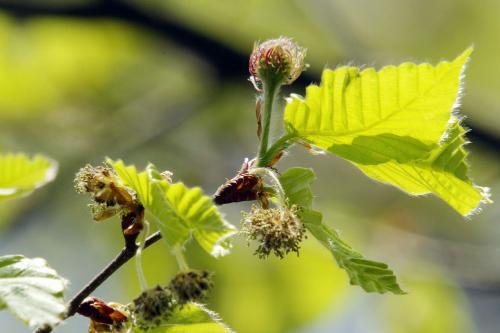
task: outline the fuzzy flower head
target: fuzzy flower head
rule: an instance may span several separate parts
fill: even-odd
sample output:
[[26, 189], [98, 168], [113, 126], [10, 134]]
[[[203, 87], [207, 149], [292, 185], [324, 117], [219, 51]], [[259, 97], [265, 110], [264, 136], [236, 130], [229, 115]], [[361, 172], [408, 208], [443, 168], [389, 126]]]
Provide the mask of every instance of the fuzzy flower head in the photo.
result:
[[261, 81], [271, 80], [278, 83], [286, 85], [290, 84], [296, 80], [301, 74], [305, 67], [304, 59], [306, 54], [306, 49], [299, 46], [290, 38], [280, 37], [281, 38], [268, 40], [262, 43], [256, 43], [249, 60], [249, 64], [250, 80], [257, 86], [261, 85]]
[[156, 287], [145, 291], [137, 298], [133, 302], [130, 307], [134, 320], [134, 325], [143, 330], [149, 330], [158, 327], [161, 323], [169, 318], [177, 304], [173, 294], [170, 289], [158, 286]]
[[244, 213], [241, 232], [247, 235], [249, 241], [256, 240], [259, 244], [255, 254], [262, 258], [266, 258], [273, 252], [277, 257], [282, 258], [290, 252], [296, 252], [298, 255], [301, 242], [305, 236], [305, 228], [296, 215], [298, 209], [296, 206], [265, 209], [255, 206], [254, 205], [249, 213]]
[[175, 275], [170, 282], [169, 287], [175, 294], [180, 305], [193, 301], [197, 302], [204, 301], [207, 297], [210, 290], [213, 286], [212, 278], [212, 274], [205, 270], [201, 271], [189, 270], [190, 271], [180, 272]]

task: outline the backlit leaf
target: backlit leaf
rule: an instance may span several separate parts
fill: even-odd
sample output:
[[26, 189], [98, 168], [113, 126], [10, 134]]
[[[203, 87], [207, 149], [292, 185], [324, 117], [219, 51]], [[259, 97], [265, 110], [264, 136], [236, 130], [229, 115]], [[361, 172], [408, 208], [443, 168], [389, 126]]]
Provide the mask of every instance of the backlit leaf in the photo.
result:
[[346, 271], [349, 276], [351, 284], [361, 286], [366, 292], [376, 292], [380, 293], [391, 292], [395, 294], [404, 294], [405, 292], [401, 289], [393, 272], [386, 264], [379, 262], [366, 259], [359, 253], [355, 251], [346, 243], [341, 239], [336, 231], [322, 223], [322, 214], [312, 209], [312, 204], [313, 194], [310, 186], [315, 177], [314, 173], [312, 169], [300, 168], [290, 168], [280, 176], [280, 180], [287, 197], [290, 205], [298, 205], [301, 209], [300, 217], [309, 232], [328, 249], [329, 249], [340, 267]]
[[0, 154], [0, 199], [11, 198], [26, 195], [38, 188], [53, 180], [56, 176], [58, 167], [57, 162], [41, 155], [35, 155], [32, 159], [26, 155], [21, 153], [15, 154]]
[[475, 186], [468, 177], [467, 170], [464, 133], [452, 111], [457, 106], [461, 85], [461, 76], [472, 49], [468, 49], [451, 62], [443, 61], [437, 65], [405, 63], [397, 67], [389, 66], [377, 71], [372, 68], [361, 70], [355, 67], [341, 67], [334, 70], [325, 69], [320, 86], [312, 85], [307, 88], [305, 100], [294, 95], [288, 100], [284, 121], [288, 132], [307, 143], [349, 160], [371, 178], [397, 187], [408, 193], [416, 195], [434, 193], [464, 216], [473, 213], [481, 202], [489, 202], [487, 189]]
[[63, 299], [63, 293], [67, 284], [65, 280], [58, 275], [56, 271], [46, 265], [46, 261], [40, 258], [28, 259], [21, 255], [7, 255], [0, 258], [0, 309], [7, 308], [25, 323], [32, 327], [54, 326], [59, 323], [66, 310], [66, 306]]
[[230, 248], [227, 238], [235, 234], [236, 230], [234, 226], [225, 221], [209, 196], [205, 196], [199, 187], [189, 188], [181, 182], [171, 184], [162, 178], [155, 166], [149, 165], [145, 171], [137, 172], [135, 166], [126, 166], [121, 160], [116, 162], [108, 160], [109, 164], [113, 167], [123, 183], [133, 189], [137, 194], [139, 199], [146, 209], [146, 218], [156, 224], [160, 230], [167, 244], [171, 247], [184, 244], [192, 235], [204, 250], [216, 257], [227, 254]]
[[474, 185], [468, 176], [468, 165], [466, 161], [467, 153], [463, 146], [466, 142], [464, 138], [465, 131], [457, 122], [451, 128], [446, 139], [442, 145], [432, 151], [427, 159], [408, 162], [403, 164], [391, 161], [377, 165], [369, 165], [355, 164], [368, 176], [381, 182], [393, 185], [413, 195], [422, 195], [433, 193], [445, 201], [463, 216], [467, 216], [477, 212], [481, 204], [490, 202], [488, 188]]
[[215, 312], [209, 310], [203, 305], [196, 303], [189, 303], [179, 308], [175, 309], [166, 321], [159, 323], [158, 327], [144, 331], [138, 328], [134, 328], [133, 333], [197, 333], [229, 333], [234, 332], [226, 326]]

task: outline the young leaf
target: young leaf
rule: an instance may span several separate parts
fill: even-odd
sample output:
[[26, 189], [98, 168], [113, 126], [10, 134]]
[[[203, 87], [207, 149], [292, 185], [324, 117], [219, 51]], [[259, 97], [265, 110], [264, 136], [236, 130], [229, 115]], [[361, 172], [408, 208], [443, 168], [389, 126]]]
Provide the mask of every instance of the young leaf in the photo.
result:
[[341, 239], [336, 231], [322, 223], [322, 214], [313, 210], [304, 212], [301, 217], [306, 227], [316, 239], [320, 241], [323, 245], [331, 251], [339, 266], [347, 271], [351, 285], [358, 285], [368, 292], [376, 292], [381, 293], [390, 292], [394, 294], [405, 294], [398, 284], [397, 279], [393, 271], [384, 263], [366, 259], [359, 253], [355, 251], [346, 243]]
[[60, 277], [55, 270], [47, 266], [45, 260], [40, 258], [30, 259], [20, 255], [8, 255], [0, 257], [0, 309], [7, 308], [12, 312], [20, 319], [32, 327], [53, 326], [60, 322], [66, 310], [66, 306], [63, 300], [63, 293], [67, 284], [66, 280]]
[[182, 220], [177, 218], [172, 209], [168, 201], [165, 199], [161, 189], [153, 189], [153, 184], [147, 172], [145, 171], [139, 173], [134, 165], [127, 166], [120, 160], [116, 162], [108, 159], [107, 163], [112, 166], [122, 182], [136, 192], [138, 199], [146, 209], [146, 219], [154, 223], [159, 229], [163, 238], [169, 247], [173, 248], [177, 245], [181, 245], [189, 239], [190, 235], [190, 230], [188, 225]]
[[311, 234], [327, 248], [331, 251], [339, 266], [348, 272], [351, 284], [361, 286], [366, 292], [376, 292], [380, 293], [391, 292], [395, 294], [402, 294], [406, 293], [399, 287], [394, 273], [386, 264], [366, 259], [360, 254], [352, 249], [348, 244], [341, 240], [337, 232], [322, 223], [322, 214], [312, 209], [312, 203], [313, 195], [310, 185], [315, 178], [315, 174], [311, 169], [301, 168], [292, 168], [281, 174], [280, 181], [288, 199], [290, 205], [298, 205], [301, 209], [300, 217], [302, 221]]
[[109, 164], [113, 167], [123, 183], [137, 193], [139, 199], [146, 209], [146, 218], [156, 224], [169, 247], [183, 244], [193, 235], [202, 248], [215, 257], [228, 254], [230, 246], [226, 239], [235, 234], [236, 228], [224, 220], [216, 207], [208, 196], [204, 195], [200, 187], [189, 188], [180, 182], [172, 184], [161, 178], [159, 172], [153, 165], [149, 165], [147, 170], [139, 173], [134, 166], [125, 166], [121, 160], [115, 162], [108, 160]]
[[17, 154], [9, 154], [0, 154], [0, 199], [10, 198], [29, 194], [34, 190], [53, 180], [56, 176], [58, 167], [57, 162], [41, 155], [36, 155], [31, 159], [26, 155], [21, 153]]
[[[405, 63], [397, 67], [392, 66], [384, 67], [378, 72], [371, 68], [363, 70], [353, 67], [341, 67], [335, 70], [324, 70], [320, 86], [308, 86], [305, 101], [295, 95], [289, 99], [285, 111], [285, 125], [289, 133], [313, 145], [350, 161], [372, 178], [397, 187], [411, 194], [435, 193], [463, 215], [471, 214], [482, 202], [488, 201], [486, 189], [477, 187], [467, 178], [463, 134], [452, 143], [448, 138], [453, 137], [456, 119], [452, 112], [457, 103], [461, 86], [461, 76], [472, 49], [468, 49], [452, 62], [442, 62], [437, 65]], [[437, 154], [445, 150], [454, 155], [450, 165], [444, 168], [433, 161]], [[445, 168], [451, 169], [457, 166], [462, 167], [460, 177]], [[453, 149], [460, 153], [454, 154]]]
[[[158, 327], [147, 330], [147, 333], [182, 333], [186, 332], [193, 333], [232, 333], [233, 331], [224, 324], [216, 313], [207, 309], [205, 306], [197, 303], [188, 303], [174, 310], [173, 312], [165, 322], [160, 323]], [[134, 328], [133, 333], [144, 333], [146, 332], [138, 328]]]
[[463, 216], [468, 216], [477, 212], [481, 203], [491, 202], [489, 198], [489, 188], [476, 186], [468, 176], [468, 165], [466, 161], [467, 153], [463, 146], [466, 142], [464, 138], [465, 130], [456, 122], [451, 126], [446, 139], [442, 145], [433, 150], [427, 159], [408, 162], [403, 164], [392, 161], [377, 165], [369, 165], [355, 164], [368, 176], [381, 182], [396, 186], [413, 195], [423, 195], [429, 193], [433, 193], [445, 201]]
[[[355, 67], [341, 67], [335, 70], [325, 69], [320, 86], [312, 85], [307, 88], [306, 100], [302, 100], [294, 95], [288, 102], [285, 112], [285, 122], [289, 130], [317, 147], [327, 150], [334, 145], [343, 144], [351, 144], [355, 138], [362, 136], [374, 137], [383, 134], [390, 134], [401, 137], [409, 137], [420, 141], [424, 144], [437, 145], [445, 132], [460, 90], [460, 78], [465, 64], [473, 49], [468, 49], [452, 62], [442, 62], [434, 67], [428, 64], [405, 63], [397, 67], [388, 65], [377, 72], [372, 68], [361, 70]], [[401, 152], [400, 148], [392, 152], [397, 156]]]

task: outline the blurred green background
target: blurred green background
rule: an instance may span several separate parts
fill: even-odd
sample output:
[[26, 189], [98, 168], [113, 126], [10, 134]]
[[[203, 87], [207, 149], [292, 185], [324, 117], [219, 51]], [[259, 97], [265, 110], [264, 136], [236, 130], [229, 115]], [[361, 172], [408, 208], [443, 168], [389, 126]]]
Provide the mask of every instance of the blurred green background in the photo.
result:
[[[306, 84], [318, 81], [323, 67], [349, 63], [376, 67], [408, 61], [436, 61], [453, 58], [471, 44], [476, 47], [467, 71], [466, 85], [461, 108], [470, 129], [472, 175], [478, 184], [491, 186], [493, 195], [500, 190], [500, 65], [500, 2], [496, 0], [422, 0], [418, 1], [280, 0], [213, 1], [203, 0], [94, 0], [0, 1], [0, 148], [4, 151], [43, 152], [61, 162], [57, 180], [28, 198], [0, 203], [0, 254], [15, 253], [43, 257], [71, 282], [68, 298], [78, 291], [122, 246], [118, 220], [94, 224], [86, 206], [88, 198], [75, 194], [72, 185], [73, 174], [86, 163], [99, 163], [107, 155], [143, 167], [149, 160], [190, 185], [200, 185], [210, 194], [238, 169], [244, 157], [252, 157], [256, 151], [253, 87], [247, 82], [247, 59], [254, 41], [286, 35], [308, 48], [309, 71], [286, 92], [303, 93]], [[346, 162], [332, 156], [310, 156], [298, 147], [280, 166], [281, 170], [293, 165], [314, 167], [320, 180], [314, 186], [317, 207], [323, 211], [329, 224], [340, 230], [344, 238], [370, 258], [385, 261], [395, 269], [409, 295], [401, 296], [365, 294], [359, 287], [349, 287], [345, 273], [337, 268], [329, 253], [311, 238], [305, 242], [300, 258], [290, 256], [284, 260], [258, 260], [242, 239], [236, 239], [233, 255], [215, 260], [191, 244], [187, 256], [192, 266], [216, 271], [216, 286], [208, 305], [239, 333], [324, 332], [355, 333], [437, 333], [500, 332], [500, 204], [490, 205], [479, 215], [466, 222], [448, 206], [434, 197], [412, 198], [395, 189], [372, 182]], [[132, 261], [97, 290], [94, 295], [109, 301], [127, 302], [140, 291]], [[160, 242], [144, 253], [145, 269], [150, 284], [165, 284], [175, 271], [175, 262]], [[31, 331], [5, 312], [0, 312], [0, 332], [16, 333]], [[55, 332], [86, 332], [87, 320], [75, 316]], [[245, 203], [221, 208], [231, 223], [239, 224], [241, 210], [249, 208]]]

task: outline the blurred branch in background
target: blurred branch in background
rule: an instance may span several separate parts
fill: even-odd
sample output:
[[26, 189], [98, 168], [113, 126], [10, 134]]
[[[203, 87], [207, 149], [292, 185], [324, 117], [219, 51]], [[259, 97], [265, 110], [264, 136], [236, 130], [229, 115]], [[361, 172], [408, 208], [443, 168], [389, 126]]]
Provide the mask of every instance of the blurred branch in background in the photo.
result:
[[[21, 2], [0, 0], [0, 9], [16, 17], [23, 18], [42, 16], [64, 16], [78, 18], [101, 18], [118, 19], [152, 31], [158, 35], [174, 42], [179, 46], [190, 50], [213, 66], [215, 73], [221, 80], [238, 79], [247, 78], [247, 56], [229, 47], [225, 44], [207, 35], [202, 34], [173, 20], [165, 15], [159, 15], [150, 10], [138, 7], [129, 2], [113, 0], [84, 2], [80, 3], [56, 5], [31, 1], [25, 1]], [[473, 130], [468, 135], [472, 141], [493, 150], [500, 151], [500, 138], [496, 134], [472, 125], [465, 121], [465, 125]], [[304, 85], [318, 80], [318, 73], [312, 72], [307, 72], [298, 79], [297, 84]]]
[[38, 16], [64, 16], [76, 18], [104, 18], [124, 20], [139, 27], [148, 29], [161, 36], [173, 41], [181, 46], [189, 49], [212, 64], [219, 75], [225, 78], [238, 77], [245, 77], [247, 72], [247, 55], [239, 54], [222, 43], [212, 38], [200, 34], [166, 17], [142, 9], [129, 3], [113, 0], [104, 1], [91, 1], [87, 3], [52, 5], [42, 2], [22, 1], [0, 1], [0, 10], [20, 18], [30, 18]]

